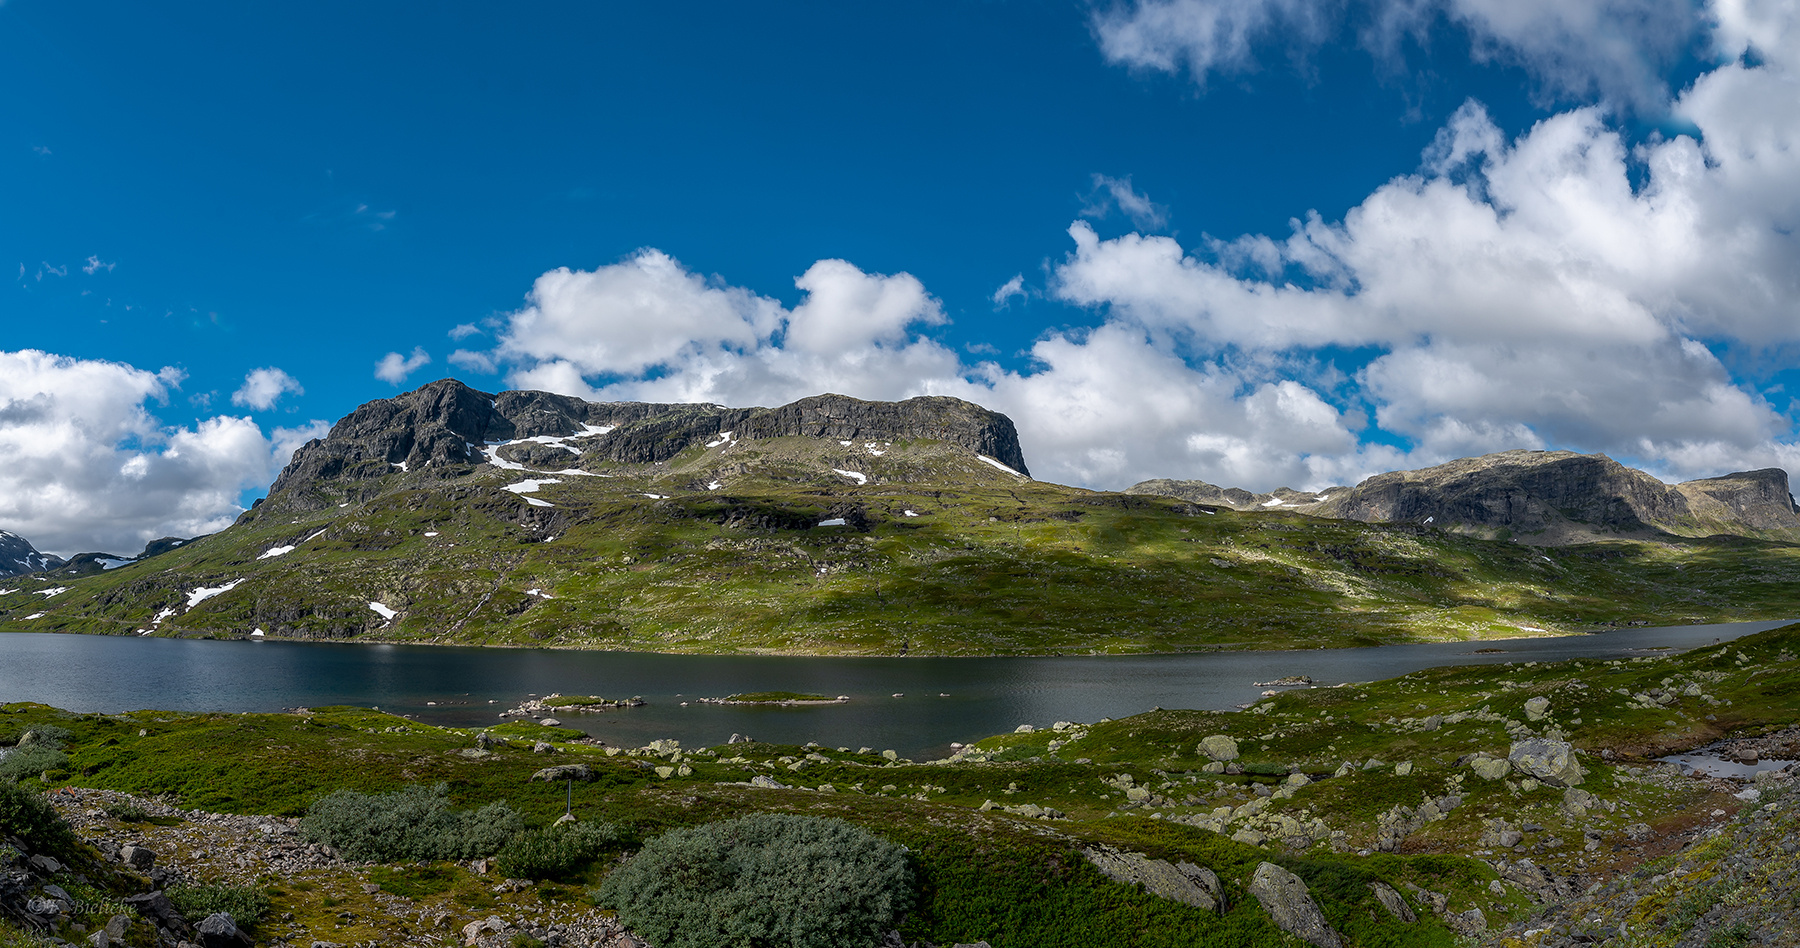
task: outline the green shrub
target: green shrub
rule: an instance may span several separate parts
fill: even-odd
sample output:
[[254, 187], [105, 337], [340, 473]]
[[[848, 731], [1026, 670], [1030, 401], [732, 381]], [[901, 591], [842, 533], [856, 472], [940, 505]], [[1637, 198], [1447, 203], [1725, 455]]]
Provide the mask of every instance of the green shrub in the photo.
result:
[[497, 861], [499, 870], [509, 878], [544, 880], [566, 879], [581, 867], [591, 862], [610, 846], [615, 845], [621, 837], [615, 826], [607, 823], [573, 823], [541, 829], [528, 830], [515, 836], [500, 850]]
[[69, 759], [63, 751], [53, 745], [34, 743], [9, 749], [0, 758], [0, 781], [12, 781], [50, 771], [66, 768]]
[[191, 922], [198, 922], [221, 911], [229, 914], [239, 928], [250, 929], [269, 912], [271, 906], [269, 898], [262, 888], [250, 886], [212, 885], [177, 885], [167, 888], [165, 895], [181, 914]]
[[11, 781], [0, 780], [0, 837], [17, 836], [38, 851], [58, 855], [72, 853], [76, 844], [76, 838], [70, 826], [40, 793], [30, 788]]
[[300, 826], [308, 839], [335, 847], [344, 858], [355, 861], [454, 860], [490, 856], [525, 827], [520, 817], [503, 802], [492, 803], [472, 812], [451, 809], [444, 784], [433, 786], [412, 785], [390, 794], [369, 794], [339, 789], [313, 803]]
[[606, 878], [594, 894], [597, 904], [616, 910], [622, 922], [662, 948], [838, 948], [873, 944], [912, 902], [913, 876], [902, 848], [842, 821], [784, 814], [761, 814], [669, 832], [647, 844], [641, 852]]

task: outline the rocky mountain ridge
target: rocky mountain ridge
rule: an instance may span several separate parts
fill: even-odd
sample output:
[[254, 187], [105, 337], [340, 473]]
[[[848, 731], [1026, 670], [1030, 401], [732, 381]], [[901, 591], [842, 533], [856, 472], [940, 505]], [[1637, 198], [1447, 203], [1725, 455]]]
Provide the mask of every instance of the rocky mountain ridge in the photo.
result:
[[[443, 379], [402, 395], [363, 404], [334, 425], [327, 437], [302, 446], [271, 488], [272, 497], [321, 481], [372, 479], [400, 470], [454, 477], [485, 461], [558, 468], [602, 463], [655, 464], [670, 460], [691, 447], [726, 440], [803, 437], [851, 442], [927, 439], [949, 443], [993, 459], [1023, 475], [1029, 475], [1013, 423], [1005, 415], [947, 396], [921, 396], [899, 402], [871, 402], [833, 394], [816, 395], [776, 408], [728, 408], [716, 405], [621, 402], [594, 403], [570, 396], [537, 391], [480, 392], [452, 379]], [[505, 445], [490, 456], [488, 445]]]
[[28, 539], [9, 531], [0, 530], [0, 579], [61, 567], [65, 561], [60, 556], [38, 552]]
[[1787, 473], [1778, 467], [1668, 485], [1644, 471], [1629, 468], [1602, 454], [1515, 450], [1457, 460], [1425, 469], [1382, 473], [1351, 487], [1332, 487], [1313, 494], [1283, 489], [1264, 495], [1193, 481], [1151, 480], [1130, 487], [1127, 493], [1169, 496], [1242, 510], [1271, 509], [1370, 523], [1412, 523], [1542, 545], [1560, 545], [1617, 537], [1652, 538], [1661, 535], [1696, 537], [1725, 535], [1800, 541], [1800, 511], [1790, 493]]

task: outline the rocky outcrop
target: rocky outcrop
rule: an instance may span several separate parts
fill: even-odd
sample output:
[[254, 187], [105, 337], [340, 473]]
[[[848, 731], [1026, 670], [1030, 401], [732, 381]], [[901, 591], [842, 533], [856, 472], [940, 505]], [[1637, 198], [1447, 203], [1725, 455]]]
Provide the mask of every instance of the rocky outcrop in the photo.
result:
[[1503, 531], [1524, 542], [1549, 545], [1611, 537], [1736, 535], [1800, 541], [1800, 519], [1784, 470], [1772, 468], [1668, 485], [1646, 472], [1629, 468], [1606, 456], [1559, 451], [1516, 450], [1457, 460], [1428, 468], [1379, 474], [1350, 488], [1334, 487], [1311, 494], [1283, 489], [1264, 495], [1192, 481], [1152, 480], [1135, 485], [1127, 492], [1164, 495], [1247, 510], [1269, 509], [1374, 523], [1410, 523], [1493, 535]]
[[1304, 881], [1292, 873], [1272, 863], [1262, 861], [1255, 871], [1248, 890], [1260, 903], [1277, 927], [1319, 948], [1341, 948], [1341, 937], [1327, 923], [1317, 903], [1312, 897]]
[[1518, 772], [1555, 787], [1573, 787], [1583, 782], [1585, 770], [1576, 757], [1574, 749], [1568, 742], [1541, 738], [1530, 738], [1512, 743], [1508, 756], [1511, 767]]
[[0, 530], [0, 578], [15, 576], [61, 567], [65, 561], [56, 555], [38, 552], [24, 537], [8, 531]]
[[270, 490], [273, 496], [321, 481], [370, 479], [402, 470], [424, 476], [461, 474], [484, 459], [484, 444], [536, 438], [559, 439], [559, 444], [521, 444], [521, 460], [537, 465], [570, 465], [590, 460], [642, 464], [666, 461], [690, 447], [730, 433], [737, 439], [804, 437], [850, 441], [927, 439], [951, 443], [995, 459], [1022, 473], [1028, 473], [1014, 426], [1008, 417], [956, 398], [926, 395], [899, 402], [872, 402], [831, 394], [809, 397], [781, 407], [732, 409], [717, 405], [598, 402], [533, 390], [486, 394], [447, 378], [393, 398], [366, 403], [336, 423], [326, 437], [300, 448]]
[[1107, 877], [1126, 885], [1141, 885], [1152, 894], [1208, 911], [1221, 911], [1223, 907], [1223, 890], [1219, 879], [1211, 869], [1185, 861], [1174, 863], [1104, 846], [1083, 850], [1085, 857]]

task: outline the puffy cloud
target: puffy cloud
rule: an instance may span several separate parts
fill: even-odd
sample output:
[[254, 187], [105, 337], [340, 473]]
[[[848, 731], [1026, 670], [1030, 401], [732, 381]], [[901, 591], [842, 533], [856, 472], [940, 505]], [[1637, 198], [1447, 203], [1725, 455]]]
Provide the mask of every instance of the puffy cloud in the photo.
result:
[[374, 376], [378, 379], [396, 386], [402, 384], [409, 375], [433, 361], [428, 353], [421, 347], [415, 347], [410, 355], [403, 355], [398, 352], [389, 352], [375, 364]]
[[[819, 261], [795, 282], [807, 295], [791, 312], [754, 292], [697, 276], [656, 250], [592, 272], [546, 273], [486, 358], [508, 367], [512, 383], [595, 397], [769, 405], [828, 390], [869, 398], [954, 394], [1007, 412], [1017, 424], [1034, 472], [1047, 479], [1114, 488], [1151, 476], [1191, 477], [1251, 488], [1331, 486], [1386, 470], [1520, 446], [1605, 451], [1674, 478], [1777, 465], [1800, 471], [1792, 420], [1717, 355], [1800, 345], [1800, 52], [1795, 10], [1771, 0], [1720, 0], [1717, 47], [1756, 55], [1710, 70], [1669, 105], [1699, 132], [1628, 144], [1599, 107], [1564, 111], [1510, 137], [1473, 101], [1448, 120], [1415, 172], [1392, 178], [1335, 222], [1310, 213], [1282, 235], [1182, 243], [1142, 232], [1103, 240], [1085, 220], [1070, 225], [1073, 250], [1052, 268], [1047, 294], [1098, 314], [1098, 327], [1050, 332], [1035, 341], [1025, 368], [968, 362], [924, 332], [945, 318], [941, 307], [912, 276], [869, 274], [842, 260]], [[993, 294], [997, 306], [1025, 292], [1022, 274]]]
[[782, 316], [779, 303], [739, 288], [717, 285], [683, 268], [676, 260], [659, 251], [646, 249], [621, 263], [586, 272], [560, 268], [539, 276], [528, 295], [528, 306], [511, 317], [501, 334], [497, 355], [505, 360], [535, 363], [566, 361], [587, 375], [618, 375], [635, 373], [682, 358], [703, 358], [715, 352], [754, 347], [777, 327]]
[[911, 338], [912, 327], [940, 324], [945, 318], [941, 306], [911, 274], [871, 275], [842, 260], [819, 260], [794, 282], [806, 295], [790, 312], [775, 300], [692, 273], [661, 251], [643, 250], [622, 262], [588, 271], [554, 270], [538, 278], [527, 298], [528, 306], [510, 316], [492, 353], [460, 352], [458, 365], [506, 364], [510, 384], [594, 397], [743, 404], [779, 402], [834, 389], [883, 399], [920, 394], [927, 379], [956, 376], [961, 368], [954, 353], [934, 341]]
[[258, 410], [266, 410], [272, 407], [281, 396], [287, 393], [304, 394], [304, 390], [298, 381], [281, 369], [274, 367], [257, 368], [247, 374], [241, 387], [233, 393], [231, 400], [234, 405], [249, 407]]
[[248, 418], [217, 416], [190, 427], [164, 426], [146, 406], [163, 402], [182, 376], [178, 370], [151, 372], [121, 363], [79, 359], [32, 350], [0, 352], [0, 453], [9, 459], [0, 469], [0, 524], [30, 539], [38, 548], [65, 554], [97, 549], [122, 553], [136, 552], [147, 540], [166, 535], [190, 536], [227, 527], [242, 509], [236, 502], [242, 489], [267, 484], [298, 443], [325, 430], [321, 422], [304, 429], [279, 429], [273, 442]]
[[[1469, 33], [1474, 58], [1516, 63], [1535, 75], [1546, 93], [1586, 100], [1596, 96], [1632, 106], [1659, 108], [1668, 94], [1660, 74], [1693, 39], [1703, 22], [1695, 0], [1362, 0], [1350, 3], [1310, 2], [1306, 0], [1134, 0], [1095, 12], [1093, 27], [1106, 58], [1135, 67], [1174, 73], [1185, 70], [1202, 86], [1210, 75], [1238, 73], [1255, 68], [1257, 46], [1278, 43], [1301, 55], [1328, 41], [1349, 23], [1358, 23], [1362, 45], [1385, 60], [1396, 62], [1404, 37], [1424, 40], [1441, 23], [1453, 23]], [[1730, 0], [1720, 6], [1771, 6], [1779, 0]], [[1756, 21], [1754, 11], [1732, 21]]]

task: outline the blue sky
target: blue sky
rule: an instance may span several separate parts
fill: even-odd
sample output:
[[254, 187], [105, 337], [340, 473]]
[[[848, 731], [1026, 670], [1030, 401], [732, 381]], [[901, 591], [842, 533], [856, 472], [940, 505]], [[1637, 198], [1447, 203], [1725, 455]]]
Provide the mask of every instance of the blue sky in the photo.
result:
[[0, 446], [22, 459], [0, 485], [0, 523], [53, 550], [128, 549], [155, 535], [216, 529], [267, 482], [295, 444], [362, 403], [450, 373], [480, 388], [543, 387], [591, 397], [772, 404], [826, 389], [873, 399], [955, 393], [1013, 415], [1035, 474], [1110, 489], [1157, 475], [1263, 488], [1344, 483], [1377, 471], [1516, 446], [1606, 451], [1673, 479], [1776, 464], [1800, 471], [1791, 423], [1800, 216], [1793, 14], [1754, 0], [1560, 0], [1307, 3], [1297, 0], [861, 5], [173, 5], [6, 0], [0, 17], [0, 258]]

